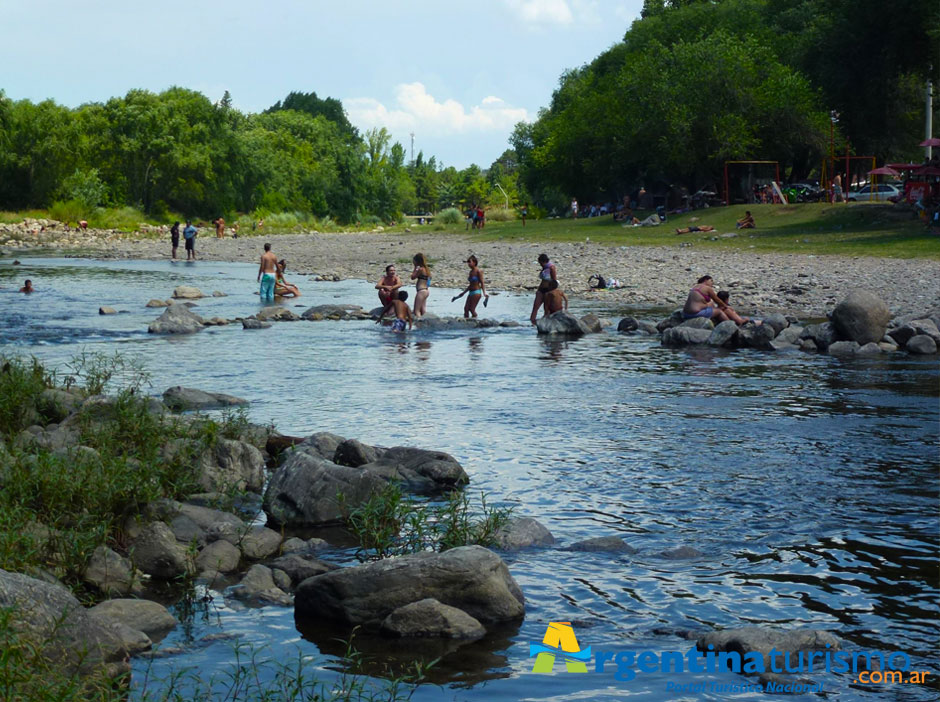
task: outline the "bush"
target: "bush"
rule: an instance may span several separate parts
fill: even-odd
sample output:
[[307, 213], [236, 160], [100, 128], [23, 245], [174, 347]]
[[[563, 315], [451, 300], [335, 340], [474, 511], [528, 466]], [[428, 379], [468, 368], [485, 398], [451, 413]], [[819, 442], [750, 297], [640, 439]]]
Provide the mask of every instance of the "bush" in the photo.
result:
[[486, 217], [487, 221], [503, 222], [515, 220], [517, 215], [516, 211], [512, 209], [502, 208], [493, 208], [486, 211]]
[[62, 222], [71, 222], [76, 223], [85, 217], [85, 214], [89, 209], [76, 199], [72, 199], [67, 201], [57, 201], [49, 208], [49, 218]]
[[452, 491], [443, 503], [415, 502], [403, 493], [399, 485], [393, 482], [378, 492], [373, 493], [365, 503], [353, 509], [347, 509], [342, 494], [338, 495], [347, 528], [355, 535], [359, 544], [358, 559], [362, 561], [379, 559], [429, 550], [444, 551], [460, 546], [473, 545], [491, 546], [495, 544], [495, 534], [510, 518], [512, 508], [493, 508], [487, 506], [485, 495], [481, 494], [481, 505], [478, 517], [472, 512], [469, 498], [463, 492]]
[[8, 358], [0, 357], [0, 437], [11, 437], [37, 421], [36, 403], [41, 394], [48, 386], [49, 377], [43, 366], [34, 358], [29, 361], [17, 358]]
[[438, 213], [436, 220], [439, 223], [447, 225], [454, 225], [462, 223], [464, 219], [463, 214], [456, 208], [448, 208]]

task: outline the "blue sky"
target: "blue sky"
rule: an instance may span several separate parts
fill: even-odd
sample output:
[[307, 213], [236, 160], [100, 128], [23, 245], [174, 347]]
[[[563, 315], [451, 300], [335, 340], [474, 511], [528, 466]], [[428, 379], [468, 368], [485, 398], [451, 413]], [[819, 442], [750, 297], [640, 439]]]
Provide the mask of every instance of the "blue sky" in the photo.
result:
[[415, 132], [415, 148], [459, 169], [473, 163], [486, 167], [508, 147], [507, 139], [516, 121], [535, 119], [539, 108], [546, 106], [563, 70], [583, 65], [621, 38], [641, 9], [642, 0], [453, 0], [329, 0], [261, 0], [160, 0], [148, 3], [132, 0], [0, 0], [0, 21], [5, 39], [0, 44], [0, 87], [10, 99], [51, 100], [70, 106], [107, 99], [136, 87], [159, 91], [175, 84], [197, 90], [217, 101], [228, 88], [238, 109], [251, 112], [264, 110], [293, 89], [341, 99], [353, 124], [363, 129], [384, 125], [408, 150], [411, 132]]

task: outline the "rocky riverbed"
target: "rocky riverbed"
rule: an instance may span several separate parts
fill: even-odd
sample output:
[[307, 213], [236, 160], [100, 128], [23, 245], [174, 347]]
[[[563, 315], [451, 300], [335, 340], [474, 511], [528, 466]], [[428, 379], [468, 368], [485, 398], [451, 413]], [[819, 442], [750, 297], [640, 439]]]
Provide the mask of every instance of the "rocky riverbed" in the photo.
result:
[[[559, 278], [568, 295], [597, 298], [621, 305], [672, 307], [682, 304], [688, 290], [702, 274], [712, 275], [718, 288], [731, 290], [733, 306], [744, 314], [781, 312], [802, 318], [822, 318], [851, 289], [868, 288], [884, 300], [895, 317], [940, 307], [940, 266], [933, 260], [811, 255], [706, 249], [692, 238], [664, 247], [608, 246], [588, 241], [576, 243], [535, 243], [477, 240], [466, 235], [421, 233], [358, 232], [354, 233], [313, 233], [269, 236], [275, 253], [289, 262], [288, 279], [303, 285], [302, 276], [317, 276], [322, 279], [378, 279], [387, 264], [395, 264], [407, 282], [412, 255], [420, 251], [429, 257], [432, 267], [432, 286], [462, 288], [466, 283], [466, 256], [472, 252], [479, 257], [490, 290], [526, 291], [537, 285], [537, 254], [546, 251], [557, 265]], [[27, 251], [67, 249], [77, 255], [105, 258], [165, 259], [170, 257], [169, 235], [154, 238], [154, 233], [134, 235], [98, 230], [64, 232], [51, 225], [43, 232], [20, 225], [0, 225], [0, 248], [9, 255], [24, 255]], [[217, 239], [204, 233], [196, 239], [199, 260], [253, 262], [259, 259], [263, 238]], [[591, 292], [587, 280], [594, 272], [619, 280], [621, 289]]]

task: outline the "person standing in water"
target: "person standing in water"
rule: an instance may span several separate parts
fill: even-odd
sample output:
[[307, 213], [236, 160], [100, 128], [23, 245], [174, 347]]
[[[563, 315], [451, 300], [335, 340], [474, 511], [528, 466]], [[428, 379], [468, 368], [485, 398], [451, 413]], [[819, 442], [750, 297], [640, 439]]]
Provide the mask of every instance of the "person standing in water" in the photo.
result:
[[25, 279], [24, 286], [20, 288], [19, 292], [28, 294], [35, 292], [35, 290], [32, 285], [32, 281], [29, 279]]
[[474, 255], [470, 255], [466, 262], [470, 269], [468, 276], [468, 286], [458, 295], [451, 299], [453, 301], [466, 294], [467, 298], [464, 309], [464, 318], [477, 317], [476, 309], [482, 297], [484, 300], [484, 307], [488, 302], [488, 295], [485, 290], [485, 283], [483, 273], [478, 264], [478, 258]]
[[189, 219], [183, 233], [185, 244], [185, 249], [187, 253], [187, 260], [196, 260], [195, 247], [195, 241], [197, 230], [192, 224]]
[[179, 221], [176, 221], [170, 230], [171, 236], [171, 255], [172, 259], [176, 259], [180, 235], [180, 225]]
[[413, 258], [413, 262], [414, 268], [411, 274], [410, 279], [415, 280], [416, 292], [414, 307], [414, 315], [417, 319], [426, 314], [426, 304], [429, 296], [430, 274], [430, 270], [424, 253], [418, 253]]
[[541, 253], [538, 258], [538, 262], [542, 267], [539, 273], [539, 285], [537, 289], [530, 318], [532, 324], [536, 323], [539, 308], [543, 305], [545, 295], [550, 289], [550, 285], [552, 281], [557, 281], [557, 274], [555, 266], [550, 260], [547, 254]]
[[264, 243], [264, 252], [261, 257], [258, 275], [258, 281], [260, 285], [259, 295], [262, 302], [273, 302], [275, 288], [277, 277], [277, 260], [276, 255], [272, 252], [270, 243]]

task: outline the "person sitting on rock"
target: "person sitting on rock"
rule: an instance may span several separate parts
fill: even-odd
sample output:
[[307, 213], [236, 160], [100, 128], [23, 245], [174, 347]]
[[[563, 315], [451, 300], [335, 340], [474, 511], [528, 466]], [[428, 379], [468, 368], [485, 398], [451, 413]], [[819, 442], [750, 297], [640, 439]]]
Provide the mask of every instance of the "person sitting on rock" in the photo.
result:
[[698, 232], [709, 232], [714, 231], [715, 227], [708, 225], [703, 225], [699, 226], [693, 225], [688, 226], [690, 227], [675, 230], [677, 235]]
[[556, 312], [568, 309], [568, 300], [566, 296], [560, 288], [557, 280], [552, 280], [549, 285], [549, 289], [544, 295], [544, 307], [546, 316], [550, 316]]
[[722, 310], [725, 315], [739, 326], [749, 322], [759, 325], [763, 323], [760, 320], [739, 316], [734, 309], [727, 304], [730, 297], [730, 292], [722, 290], [717, 293], [717, 297], [727, 305]]
[[685, 320], [700, 317], [710, 319], [716, 324], [730, 318], [723, 311], [728, 305], [718, 297], [713, 285], [713, 280], [711, 276], [705, 275], [698, 279], [696, 286], [691, 288], [681, 314]]
[[736, 227], [740, 229], [752, 229], [756, 227], [755, 222], [753, 217], [750, 211], [745, 211], [745, 217], [737, 221]]
[[284, 273], [286, 270], [286, 260], [282, 259], [276, 263], [276, 278], [274, 292], [275, 296], [286, 297], [299, 297], [300, 293], [299, 289], [296, 285], [288, 283], [284, 277]]

